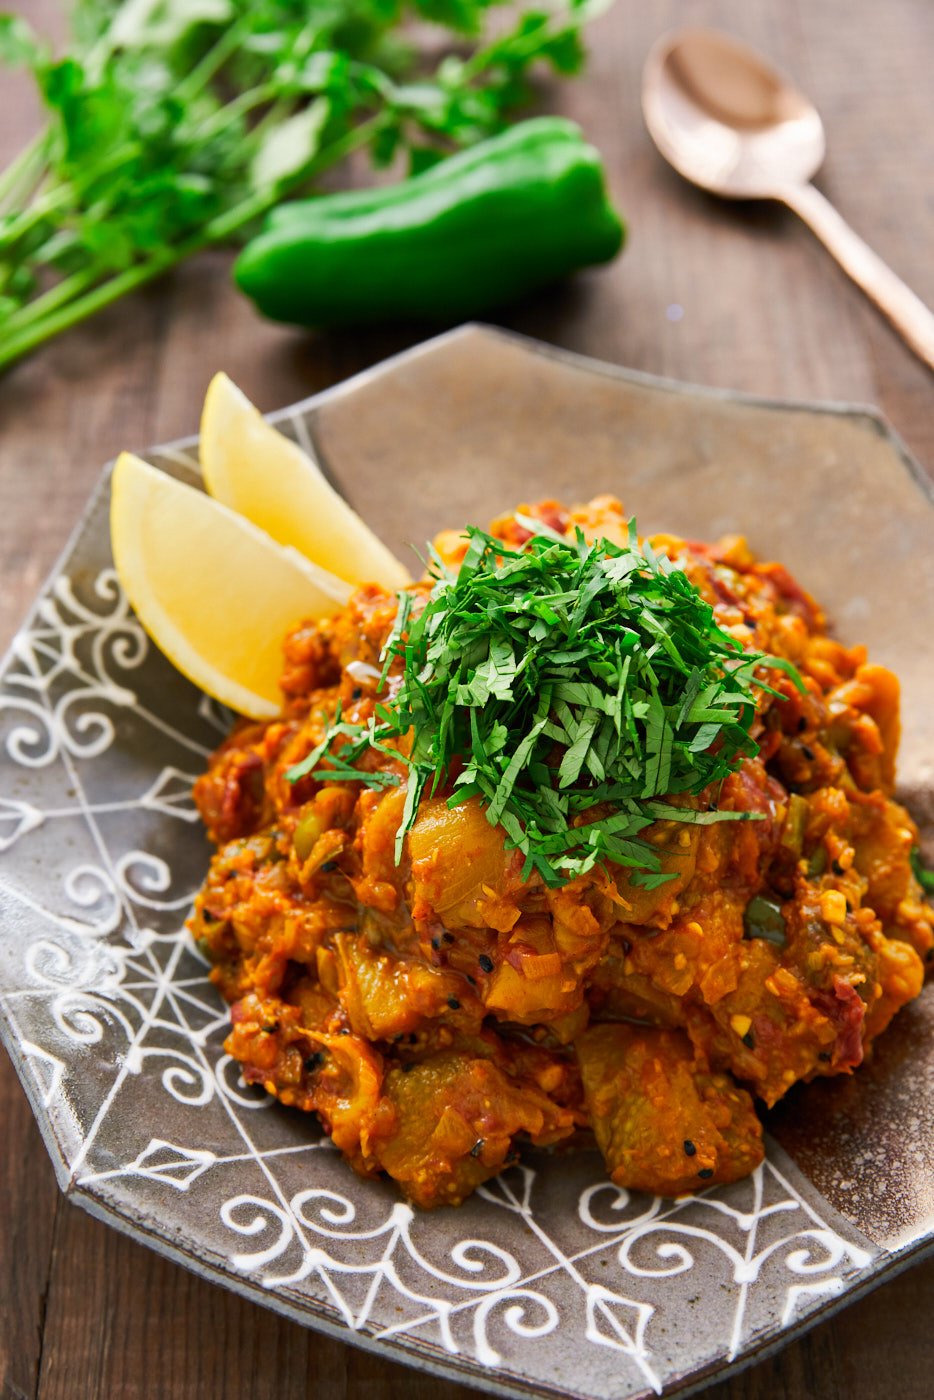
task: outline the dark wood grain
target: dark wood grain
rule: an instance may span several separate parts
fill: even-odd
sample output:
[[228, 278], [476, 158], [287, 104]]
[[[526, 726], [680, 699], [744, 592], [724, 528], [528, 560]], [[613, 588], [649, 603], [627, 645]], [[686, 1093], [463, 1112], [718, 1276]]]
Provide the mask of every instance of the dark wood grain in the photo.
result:
[[[856, 228], [929, 303], [934, 302], [931, 231], [934, 220], [934, 87], [930, 80], [934, 9], [926, 0], [622, 0], [593, 30], [594, 54], [587, 79], [550, 95], [549, 104], [579, 119], [605, 154], [614, 191], [632, 226], [629, 247], [619, 263], [517, 307], [502, 323], [594, 356], [686, 379], [762, 393], [879, 403], [928, 469], [934, 467], [933, 381], [791, 215], [775, 209], [723, 205], [688, 188], [659, 161], [644, 133], [638, 111], [639, 74], [648, 46], [662, 30], [684, 22], [718, 22], [766, 49], [810, 91], [826, 118], [830, 153], [820, 184]], [[66, 1400], [180, 1400], [231, 1395], [253, 1400], [461, 1400], [470, 1393], [302, 1329], [201, 1281], [80, 1213], [61, 1199], [31, 1114], [7, 1061], [0, 1062], [0, 1381], [3, 1396]], [[209, 375], [223, 366], [264, 409], [308, 395], [422, 337], [421, 327], [310, 337], [263, 325], [230, 289], [225, 253], [200, 259], [59, 342], [0, 382], [0, 643], [6, 643], [68, 535], [103, 461], [119, 450], [193, 431]], [[706, 1391], [709, 1400], [918, 1400], [931, 1394], [934, 1262], [907, 1273], [746, 1373]], [[0, 78], [0, 161], [17, 150], [37, 119], [24, 82]], [[52, 34], [61, 30], [61, 6], [53, 0], [26, 0], [16, 7]]]

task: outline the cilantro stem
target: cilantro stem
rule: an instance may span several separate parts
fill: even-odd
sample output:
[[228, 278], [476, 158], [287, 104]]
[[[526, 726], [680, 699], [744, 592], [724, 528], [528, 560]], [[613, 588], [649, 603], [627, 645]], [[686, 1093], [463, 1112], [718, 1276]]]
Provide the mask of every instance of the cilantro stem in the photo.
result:
[[[543, 33], [550, 33], [554, 15], [542, 15], [538, 24], [520, 39], [510, 41], [509, 54], [521, 57], [526, 53], [534, 52], [541, 43]], [[463, 66], [461, 72], [469, 81], [479, 77], [499, 57], [502, 50], [501, 42], [495, 40], [485, 48], [478, 50]], [[577, 25], [573, 23], [563, 25], [556, 33], [577, 29]]]
[[[62, 309], [37, 318], [0, 345], [0, 370], [59, 333], [76, 325], [129, 292], [136, 289], [170, 267], [186, 255], [181, 248], [158, 256], [146, 263], [137, 265], [102, 284]], [[93, 271], [82, 276], [94, 275]]]
[[8, 257], [10, 247], [21, 239], [37, 225], [73, 200], [76, 193], [86, 192], [101, 175], [119, 169], [136, 153], [137, 147], [129, 144], [120, 148], [107, 159], [96, 166], [91, 176], [85, 179], [69, 180], [42, 194], [4, 228], [0, 229], [0, 253]]
[[100, 281], [101, 275], [99, 268], [91, 267], [82, 270], [64, 278], [31, 302], [28, 306], [10, 314], [5, 323], [4, 328], [8, 333], [13, 334], [32, 325], [58, 308], [82, 294]]
[[204, 122], [199, 134], [202, 139], [224, 129], [233, 121], [264, 105], [278, 94], [278, 86], [270, 82], [253, 88], [233, 99]]
[[192, 251], [227, 238], [245, 224], [258, 217], [280, 200], [285, 193], [338, 163], [354, 151], [368, 144], [378, 129], [385, 124], [386, 117], [381, 113], [353, 128], [319, 152], [300, 170], [293, 173], [287, 181], [270, 190], [259, 193], [213, 220], [206, 226], [193, 245]]
[[235, 52], [243, 36], [247, 31], [247, 16], [243, 17], [228, 25], [218, 40], [192, 69], [187, 78], [182, 81], [176, 90], [176, 97], [186, 102], [203, 90]]
[[[584, 3], [561, 15], [554, 13], [543, 13], [535, 27], [530, 27], [519, 37], [508, 39], [508, 52], [511, 58], [525, 60], [540, 48], [543, 37], [556, 38], [566, 34], [579, 33], [585, 21], [609, 8], [614, 0], [595, 0], [590, 4]], [[478, 49], [472, 57], [465, 62], [461, 70], [462, 76], [470, 81], [476, 79], [488, 68], [499, 60], [503, 52], [503, 40], [494, 40], [484, 48]]]
[[28, 184], [30, 190], [36, 185], [44, 170], [44, 166], [50, 134], [46, 129], [39, 132], [36, 136], [5, 169], [0, 176], [0, 206], [17, 197], [22, 197], [22, 187]]
[[[130, 292], [136, 290], [196, 252], [227, 239], [239, 229], [260, 216], [280, 199], [286, 186], [279, 186], [258, 193], [209, 222], [192, 238], [167, 249], [86, 291], [85, 287], [98, 279], [100, 273], [93, 268], [74, 275], [25, 309], [32, 314], [20, 321], [11, 336], [0, 342], [0, 371], [60, 332], [76, 325]], [[381, 114], [357, 126], [333, 142], [290, 178], [287, 186], [294, 186], [336, 164], [354, 150], [368, 143], [385, 118]], [[48, 309], [53, 296], [58, 303], [67, 292], [75, 297], [69, 303]], [[46, 310], [37, 316], [34, 310], [46, 299]]]
[[45, 193], [19, 215], [11, 218], [9, 223], [0, 232], [0, 247], [6, 255], [13, 245], [22, 238], [44, 219], [69, 203], [73, 197], [73, 190], [67, 183]]
[[280, 97], [260, 118], [252, 129], [254, 139], [260, 137], [271, 127], [291, 114], [293, 105], [290, 99]]

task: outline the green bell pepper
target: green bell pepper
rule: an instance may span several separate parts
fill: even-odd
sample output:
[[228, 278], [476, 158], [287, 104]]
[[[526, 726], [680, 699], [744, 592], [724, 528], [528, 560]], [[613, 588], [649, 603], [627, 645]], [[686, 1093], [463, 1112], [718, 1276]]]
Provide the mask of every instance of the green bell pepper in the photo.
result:
[[409, 318], [449, 321], [487, 312], [585, 265], [611, 260], [623, 245], [624, 227], [608, 198], [600, 157], [574, 123], [553, 116], [523, 122], [398, 184], [286, 203], [273, 210], [262, 232], [246, 246], [235, 265], [235, 281], [265, 315], [275, 320], [320, 327]]

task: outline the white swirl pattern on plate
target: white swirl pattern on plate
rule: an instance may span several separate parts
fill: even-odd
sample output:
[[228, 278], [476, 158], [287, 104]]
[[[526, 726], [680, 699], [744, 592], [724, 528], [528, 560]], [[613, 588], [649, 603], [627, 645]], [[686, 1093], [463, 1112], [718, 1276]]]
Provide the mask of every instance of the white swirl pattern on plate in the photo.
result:
[[[705, 1345], [711, 1357], [736, 1354], [773, 1321], [776, 1296], [786, 1325], [870, 1264], [871, 1252], [824, 1220], [773, 1159], [737, 1186], [673, 1203], [630, 1194], [608, 1183], [596, 1158], [536, 1159], [487, 1184], [461, 1213], [418, 1216], [384, 1185], [354, 1179], [310, 1121], [278, 1109], [244, 1081], [222, 1046], [228, 1016], [182, 926], [206, 859], [190, 797], [191, 778], [229, 720], [219, 706], [181, 685], [132, 617], [112, 569], [101, 570], [82, 591], [77, 581], [59, 577], [16, 642], [0, 696], [0, 742], [8, 780], [0, 806], [0, 888], [15, 936], [6, 932], [3, 1008], [76, 1190], [132, 1217], [144, 1214], [167, 1237], [190, 1237], [210, 1266], [287, 1297], [290, 1305], [375, 1338], [395, 1338], [549, 1382], [571, 1343], [612, 1351], [611, 1389], [618, 1395], [660, 1386], [683, 1369], [672, 1308], [661, 1333], [656, 1324], [684, 1276], [697, 1276], [697, 1290], [718, 1294]], [[153, 697], [175, 684], [173, 723], [156, 712]]]

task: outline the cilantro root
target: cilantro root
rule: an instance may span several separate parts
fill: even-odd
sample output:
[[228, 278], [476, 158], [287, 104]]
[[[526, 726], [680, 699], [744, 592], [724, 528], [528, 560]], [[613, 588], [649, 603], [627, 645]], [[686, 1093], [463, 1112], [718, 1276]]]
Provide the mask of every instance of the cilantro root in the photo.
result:
[[[401, 154], [416, 169], [500, 130], [510, 112], [528, 99], [530, 70], [541, 63], [562, 74], [575, 72], [582, 62], [581, 29], [609, 0], [552, 0], [552, 7], [523, 10], [500, 38], [483, 40], [484, 20], [495, 0], [344, 0], [317, 7], [303, 0], [74, 0], [72, 52], [57, 59], [21, 17], [0, 14], [0, 63], [30, 69], [48, 113], [48, 124], [0, 176], [0, 369], [186, 258], [213, 244], [236, 242], [281, 198], [308, 189], [321, 173], [363, 148], [378, 166]], [[473, 44], [465, 58], [448, 55], [427, 75], [404, 30], [409, 18], [426, 20]]]
[[[462, 763], [448, 805], [475, 797], [525, 858], [524, 877], [534, 870], [553, 886], [608, 861], [635, 871], [633, 883], [654, 887], [668, 879], [655, 848], [639, 834], [658, 819], [698, 824], [755, 818], [755, 814], [718, 810], [700, 797], [759, 750], [750, 733], [758, 692], [771, 689], [757, 671], [781, 668], [802, 684], [790, 662], [745, 650], [716, 623], [713, 612], [683, 571], [637, 539], [633, 520], [627, 546], [540, 533], [518, 552], [473, 526], [467, 530], [468, 550], [456, 575], [434, 559], [434, 585], [420, 612], [411, 592], [401, 591], [396, 623], [385, 647], [383, 681], [394, 661], [402, 663], [402, 684], [367, 727], [335, 721], [321, 744], [287, 775], [293, 780], [320, 768], [327, 780], [355, 780], [379, 787], [398, 780], [392, 772], [362, 773], [353, 766], [369, 747], [382, 748], [408, 767], [406, 804], [397, 842], [397, 861], [423, 792], [448, 784], [455, 757]], [[686, 794], [701, 800], [682, 805], [661, 799]], [[408, 757], [395, 747], [405, 735], [412, 741]]]

